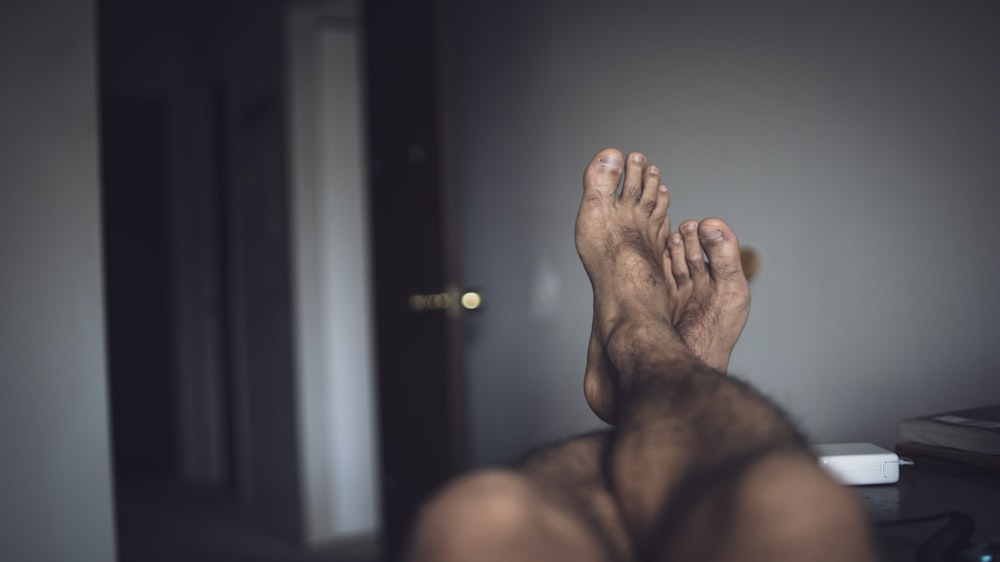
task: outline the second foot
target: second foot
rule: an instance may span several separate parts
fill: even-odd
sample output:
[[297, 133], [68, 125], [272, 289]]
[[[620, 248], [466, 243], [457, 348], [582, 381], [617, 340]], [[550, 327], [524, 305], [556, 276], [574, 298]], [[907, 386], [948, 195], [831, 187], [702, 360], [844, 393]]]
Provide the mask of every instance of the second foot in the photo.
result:
[[750, 294], [747, 279], [742, 267], [739, 241], [729, 225], [717, 218], [709, 218], [701, 221], [685, 221], [676, 232], [669, 236], [663, 266], [669, 290], [673, 293], [670, 312], [671, 320], [683, 340], [694, 353], [711, 367], [723, 373], [727, 371], [731, 354], [748, 319], [750, 307]]

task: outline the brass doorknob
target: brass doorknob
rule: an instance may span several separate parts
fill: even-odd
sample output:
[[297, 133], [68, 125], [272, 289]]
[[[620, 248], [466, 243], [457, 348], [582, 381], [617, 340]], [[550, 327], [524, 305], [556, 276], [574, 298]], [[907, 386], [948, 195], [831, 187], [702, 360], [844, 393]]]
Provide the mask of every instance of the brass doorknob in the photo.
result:
[[409, 308], [416, 312], [448, 311], [456, 314], [464, 310], [472, 311], [481, 308], [484, 302], [481, 292], [470, 290], [463, 291], [456, 288], [450, 288], [444, 292], [425, 294], [412, 294], [408, 300]]

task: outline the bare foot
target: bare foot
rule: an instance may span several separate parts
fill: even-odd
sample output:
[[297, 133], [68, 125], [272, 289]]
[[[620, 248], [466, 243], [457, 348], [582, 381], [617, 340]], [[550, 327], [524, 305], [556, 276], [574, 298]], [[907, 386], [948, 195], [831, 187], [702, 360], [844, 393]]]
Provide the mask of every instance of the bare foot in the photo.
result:
[[[719, 219], [706, 219], [700, 224], [694, 221], [685, 221], [677, 233], [670, 234], [670, 219], [666, 212], [669, 202], [669, 193], [661, 183], [657, 188], [657, 205], [648, 217], [647, 230], [650, 249], [656, 249], [662, 236], [669, 235], [662, 261], [667, 305], [662, 309], [682, 340], [698, 358], [722, 373], [726, 373], [732, 351], [745, 325], [749, 313], [750, 297], [747, 281], [741, 266], [739, 242], [728, 225]], [[614, 368], [608, 358], [598, 320], [597, 294], [595, 289], [595, 309], [584, 380], [585, 395], [593, 411], [609, 424], [614, 412], [608, 381], [615, 377]], [[615, 172], [603, 158], [616, 158], [621, 154], [613, 150], [600, 152], [585, 174], [585, 205], [592, 192], [607, 194], [612, 181], [616, 191], [621, 172]], [[652, 187], [652, 177], [659, 180], [659, 170], [653, 166], [643, 171], [642, 185]], [[637, 154], [630, 154], [630, 167], [626, 173], [626, 185], [630, 174], [637, 175], [631, 159], [635, 158], [635, 166], [645, 163], [645, 158]], [[582, 207], [577, 226], [578, 249], [580, 242], [581, 220], [585, 219]], [[651, 198], [647, 188], [642, 194], [648, 205]], [[614, 200], [615, 205], [621, 205], [621, 197]], [[659, 228], [655, 228], [655, 220], [662, 221]]]
[[594, 289], [594, 323], [584, 383], [585, 395], [590, 406], [597, 415], [610, 423], [614, 416], [614, 388], [618, 375], [609, 360], [605, 343], [623, 323], [642, 321], [646, 325], [667, 329], [665, 333], [657, 335], [685, 346], [671, 326], [671, 286], [676, 287], [676, 282], [668, 282], [663, 263], [670, 223], [667, 211], [669, 200], [667, 189], [660, 181], [660, 169], [647, 165], [645, 155], [631, 152], [626, 160], [618, 150], [608, 149], [599, 153], [585, 170], [583, 198], [577, 218], [575, 236], [577, 249]]
[[742, 267], [739, 241], [729, 226], [722, 219], [708, 218], [700, 222], [686, 221], [680, 225], [679, 230], [669, 236], [663, 265], [671, 298], [670, 307], [671, 321], [683, 340], [694, 353], [711, 367], [723, 373], [727, 371], [731, 353], [739, 338], [748, 318], [750, 307], [750, 294], [747, 280]]

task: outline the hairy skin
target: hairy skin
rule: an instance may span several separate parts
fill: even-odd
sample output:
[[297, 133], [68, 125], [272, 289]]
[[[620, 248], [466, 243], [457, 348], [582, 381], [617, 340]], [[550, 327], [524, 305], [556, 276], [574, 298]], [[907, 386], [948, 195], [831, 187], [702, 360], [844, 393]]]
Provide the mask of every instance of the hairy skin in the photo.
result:
[[[624, 283], [661, 291], [665, 299], [649, 299], [650, 306], [664, 312], [682, 341], [695, 355], [717, 371], [727, 373], [730, 357], [749, 316], [750, 294], [747, 279], [742, 267], [739, 241], [727, 223], [717, 218], [683, 222], [677, 232], [670, 233], [669, 190], [660, 181], [660, 170], [654, 166], [645, 166], [645, 156], [638, 155], [639, 159], [629, 163], [642, 177], [641, 183], [652, 193], [655, 188], [655, 198], [644, 192], [640, 197], [621, 197], [616, 203], [636, 203], [635, 211], [642, 215], [642, 228], [612, 225], [605, 234], [603, 260], [611, 271], [617, 271], [633, 262], [645, 264], [626, 276]], [[617, 413], [604, 382], [613, 376], [603, 340], [607, 337], [598, 326], [597, 315], [601, 304], [595, 302], [595, 317], [588, 349], [583, 391], [591, 408], [603, 421], [613, 424]], [[601, 198], [585, 191], [581, 210], [601, 204]]]
[[686, 560], [713, 562], [871, 562], [874, 556], [863, 513], [854, 495], [824, 472], [784, 413], [748, 384], [725, 375], [716, 365], [726, 362], [746, 318], [749, 300], [741, 274], [738, 242], [727, 224], [717, 219], [683, 223], [676, 233], [670, 233], [668, 190], [661, 184], [659, 168], [647, 165], [644, 155], [608, 149], [599, 153], [587, 168], [576, 226], [576, 247], [594, 290], [594, 314], [585, 385], [586, 398], [596, 413], [615, 422], [609, 431], [586, 435], [544, 448], [513, 469], [484, 469], [454, 481], [421, 512], [409, 554], [410, 562], [531, 561], [604, 562]]

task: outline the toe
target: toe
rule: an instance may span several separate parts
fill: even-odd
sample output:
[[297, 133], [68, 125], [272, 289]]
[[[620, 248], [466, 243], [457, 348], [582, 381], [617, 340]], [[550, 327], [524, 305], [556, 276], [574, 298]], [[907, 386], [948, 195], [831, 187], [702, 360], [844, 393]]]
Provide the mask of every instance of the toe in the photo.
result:
[[705, 259], [701, 243], [698, 236], [699, 225], [696, 221], [690, 220], [682, 223], [679, 229], [684, 247], [684, 253], [688, 268], [692, 276], [696, 277], [706, 272]]
[[607, 149], [598, 153], [587, 168], [584, 177], [584, 200], [602, 201], [615, 197], [624, 169], [624, 158], [621, 152], [615, 149]]
[[708, 257], [710, 273], [713, 279], [719, 280], [734, 277], [744, 277], [741, 261], [739, 241], [729, 226], [722, 220], [715, 218], [709, 218], [702, 221], [698, 227], [698, 236], [705, 253]]
[[673, 270], [673, 262], [669, 248], [667, 246], [662, 253], [662, 268], [664, 273], [668, 291], [672, 294], [678, 290], [679, 286]]
[[667, 251], [670, 257], [671, 269], [672, 275], [678, 285], [682, 285], [690, 281], [690, 274], [685, 255], [683, 239], [678, 232], [674, 232], [669, 237], [667, 243]]
[[625, 172], [625, 177], [622, 190], [621, 199], [623, 201], [635, 202], [639, 200], [643, 186], [646, 158], [642, 153], [633, 152], [628, 155]]
[[659, 225], [658, 236], [658, 240], [662, 241], [665, 249], [667, 239], [670, 234], [671, 226], [670, 218], [667, 212], [669, 207], [670, 199], [670, 195], [667, 186], [663, 184], [659, 184], [655, 190], [656, 195], [655, 204], [652, 212], [650, 218], [654, 223]]
[[661, 220], [663, 216], [657, 217], [653, 214], [657, 209], [657, 205], [659, 198], [659, 187], [661, 184], [661, 173], [659, 167], [651, 165], [646, 167], [643, 173], [643, 181], [642, 190], [640, 198], [640, 208], [654, 220]]

